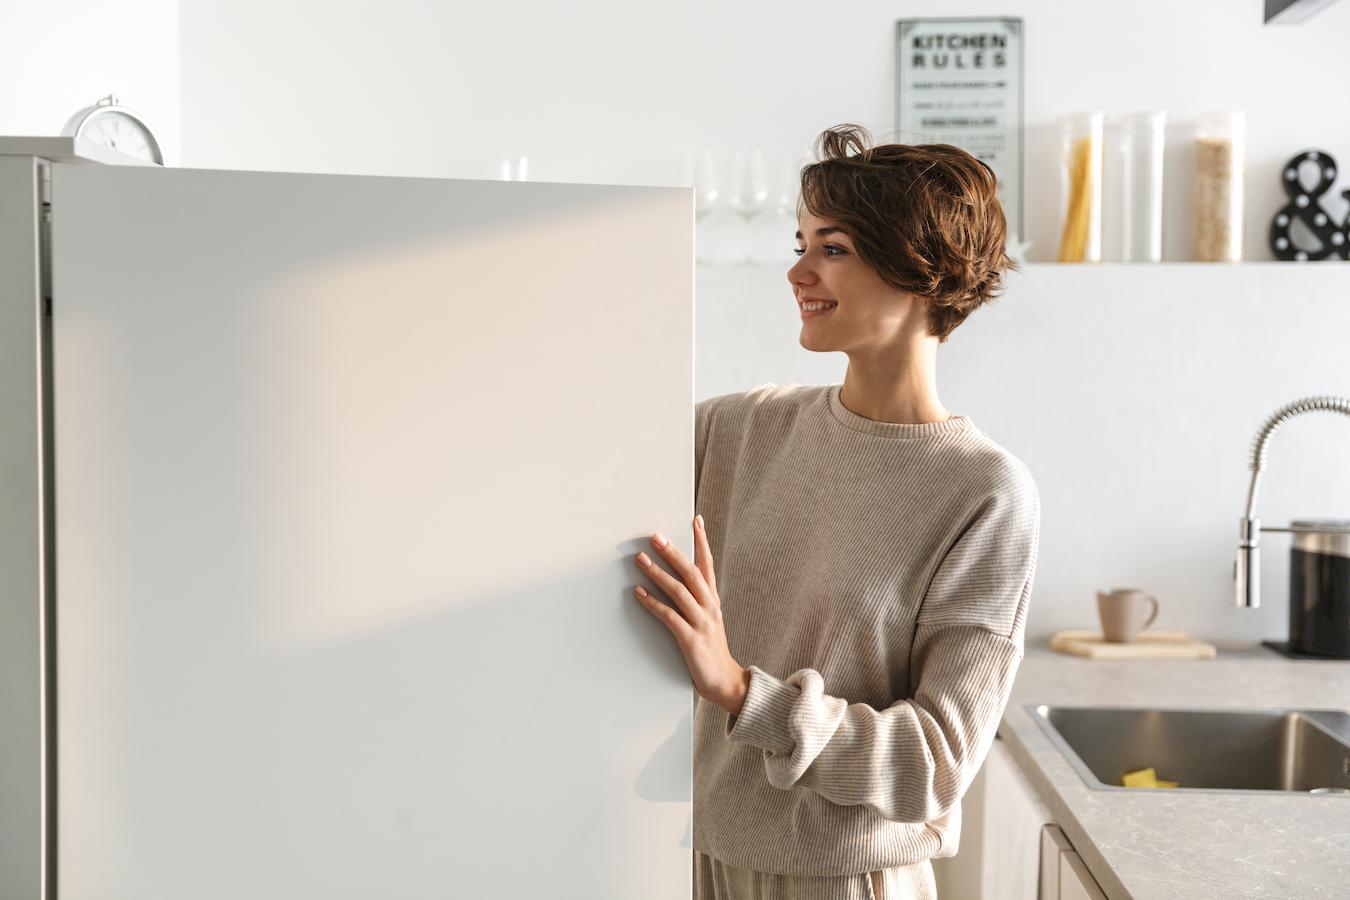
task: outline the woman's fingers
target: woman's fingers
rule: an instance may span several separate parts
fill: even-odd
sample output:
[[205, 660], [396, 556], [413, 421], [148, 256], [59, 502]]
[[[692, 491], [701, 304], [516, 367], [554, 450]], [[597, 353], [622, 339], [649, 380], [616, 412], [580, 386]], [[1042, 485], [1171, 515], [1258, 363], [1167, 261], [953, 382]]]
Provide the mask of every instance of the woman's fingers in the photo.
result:
[[680, 550], [658, 533], [652, 536], [652, 546], [675, 570], [680, 578], [667, 572], [645, 553], [639, 553], [635, 562], [660, 589], [674, 601], [673, 607], [661, 602], [656, 595], [647, 593], [641, 585], [634, 588], [638, 600], [672, 632], [682, 652], [693, 683], [700, 695], [712, 702], [722, 702], [714, 698], [724, 696], [729, 673], [737, 673], [738, 679], [745, 671], [731, 656], [717, 592], [711, 551], [702, 516], [696, 516], [693, 525], [695, 533], [694, 562], [690, 562]]
[[672, 600], [679, 613], [650, 595], [637, 594], [639, 600], [679, 636], [677, 624], [693, 627], [700, 623], [700, 608], [720, 609], [720, 599], [717, 594], [714, 566], [711, 551], [701, 517], [695, 517], [695, 562], [690, 562], [676, 546], [658, 533], [652, 537], [651, 544], [672, 567], [680, 577], [676, 577], [667, 572], [645, 553], [639, 555], [635, 561], [659, 589]]
[[687, 587], [692, 596], [700, 603], [706, 603], [707, 584], [700, 569], [683, 554], [674, 544], [658, 532], [651, 539], [651, 544], [671, 566]]
[[641, 586], [636, 586], [635, 594], [640, 602], [656, 617], [681, 641], [687, 638], [691, 626], [673, 609], [660, 601]]
[[695, 519], [694, 529], [695, 533], [695, 543], [696, 563], [713, 595], [716, 596], [716, 582], [714, 564], [706, 532], [706, 525], [701, 515], [697, 515]]
[[[683, 615], [686, 621], [692, 624], [698, 622], [700, 604], [681, 581], [667, 572], [645, 553], [640, 553], [636, 560], [637, 565], [648, 575], [660, 590], [672, 600]], [[667, 543], [667, 550], [672, 546]]]

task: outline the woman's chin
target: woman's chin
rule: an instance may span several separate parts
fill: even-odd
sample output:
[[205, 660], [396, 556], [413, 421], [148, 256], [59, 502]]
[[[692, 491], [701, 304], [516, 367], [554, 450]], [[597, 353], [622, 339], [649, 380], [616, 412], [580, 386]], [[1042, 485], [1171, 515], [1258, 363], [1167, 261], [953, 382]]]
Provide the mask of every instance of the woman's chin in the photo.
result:
[[830, 341], [818, 335], [809, 334], [808, 329], [804, 329], [798, 341], [804, 349], [817, 352], [827, 352], [835, 349], [832, 345]]

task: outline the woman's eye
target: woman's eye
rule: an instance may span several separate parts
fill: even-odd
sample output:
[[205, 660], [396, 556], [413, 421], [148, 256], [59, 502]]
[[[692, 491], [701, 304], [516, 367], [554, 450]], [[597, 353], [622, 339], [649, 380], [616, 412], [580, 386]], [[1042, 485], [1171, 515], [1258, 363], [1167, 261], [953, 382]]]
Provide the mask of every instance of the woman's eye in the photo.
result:
[[[828, 252], [832, 250], [837, 251], [840, 256], [846, 251], [839, 247], [834, 245], [825, 245], [825, 250], [827, 251], [827, 255], [835, 255]], [[805, 252], [805, 248], [794, 248], [793, 252], [795, 255], [800, 256]]]

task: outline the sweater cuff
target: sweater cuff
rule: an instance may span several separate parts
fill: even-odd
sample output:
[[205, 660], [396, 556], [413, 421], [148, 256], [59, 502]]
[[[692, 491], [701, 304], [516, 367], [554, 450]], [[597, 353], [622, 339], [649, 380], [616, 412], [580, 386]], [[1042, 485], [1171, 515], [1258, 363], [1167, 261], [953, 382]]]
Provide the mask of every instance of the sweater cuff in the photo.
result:
[[740, 713], [730, 715], [725, 731], [726, 738], [734, 742], [747, 743], [771, 752], [788, 753], [793, 748], [793, 740], [788, 729], [788, 719], [794, 705], [802, 693], [800, 688], [786, 683], [751, 664], [748, 691]]

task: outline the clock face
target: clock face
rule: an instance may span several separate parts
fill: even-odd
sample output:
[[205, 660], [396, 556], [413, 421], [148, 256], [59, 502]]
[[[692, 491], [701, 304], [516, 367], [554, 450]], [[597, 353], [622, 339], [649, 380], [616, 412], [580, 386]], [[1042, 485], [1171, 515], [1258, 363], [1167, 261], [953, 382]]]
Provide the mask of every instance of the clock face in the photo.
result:
[[94, 142], [135, 157], [156, 163], [162, 163], [153, 139], [137, 120], [116, 111], [108, 111], [91, 116], [82, 132], [82, 136]]

